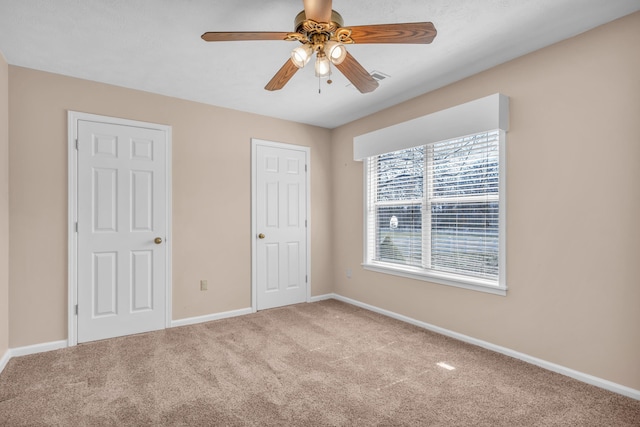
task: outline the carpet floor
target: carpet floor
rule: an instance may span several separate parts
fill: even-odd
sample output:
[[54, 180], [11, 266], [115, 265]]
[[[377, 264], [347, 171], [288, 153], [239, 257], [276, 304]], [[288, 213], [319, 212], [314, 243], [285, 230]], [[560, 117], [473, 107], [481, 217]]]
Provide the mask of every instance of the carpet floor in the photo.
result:
[[431, 426], [640, 426], [640, 402], [499, 354], [337, 301], [332, 300], [262, 311], [251, 315], [85, 344], [61, 350], [14, 358], [0, 375], [0, 426]]

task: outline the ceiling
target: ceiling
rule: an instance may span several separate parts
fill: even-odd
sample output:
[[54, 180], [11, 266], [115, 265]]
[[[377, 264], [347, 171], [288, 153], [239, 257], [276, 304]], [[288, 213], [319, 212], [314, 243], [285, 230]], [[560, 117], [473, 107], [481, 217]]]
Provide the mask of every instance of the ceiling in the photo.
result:
[[360, 94], [335, 68], [330, 86], [323, 80], [320, 85], [310, 65], [299, 71], [281, 91], [264, 91], [264, 86], [285, 62], [297, 42], [273, 41], [205, 42], [199, 38], [205, 31], [293, 31], [294, 16], [303, 9], [300, 0], [0, 0], [0, 50], [11, 65], [26, 67], [319, 126], [333, 128], [474, 74], [504, 62], [639, 10], [639, 0], [333, 0], [333, 8], [342, 15], [346, 27], [358, 25], [432, 21], [439, 33], [431, 45], [349, 45], [348, 50], [369, 72], [376, 71], [389, 75], [372, 94]]

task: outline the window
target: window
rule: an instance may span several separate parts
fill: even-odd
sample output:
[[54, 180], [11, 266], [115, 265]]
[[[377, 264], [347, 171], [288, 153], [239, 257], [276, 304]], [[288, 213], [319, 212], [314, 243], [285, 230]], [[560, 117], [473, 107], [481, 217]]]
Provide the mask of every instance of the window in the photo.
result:
[[367, 196], [366, 207], [366, 233], [365, 266], [374, 270], [420, 278], [431, 281], [476, 289], [495, 289], [504, 292], [504, 280], [500, 277], [503, 246], [501, 204], [501, 191], [500, 161], [504, 143], [504, 131], [496, 130], [375, 155], [367, 158], [366, 175]]

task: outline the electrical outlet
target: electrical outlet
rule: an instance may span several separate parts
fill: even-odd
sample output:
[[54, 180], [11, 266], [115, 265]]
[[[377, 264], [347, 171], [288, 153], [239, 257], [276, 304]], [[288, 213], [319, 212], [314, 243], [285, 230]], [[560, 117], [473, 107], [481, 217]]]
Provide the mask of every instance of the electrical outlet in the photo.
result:
[[200, 283], [200, 289], [201, 291], [205, 291], [208, 290], [208, 284], [207, 280], [201, 280]]
[[346, 270], [346, 277], [350, 279], [352, 276], [352, 270], [353, 269], [349, 268], [347, 269]]

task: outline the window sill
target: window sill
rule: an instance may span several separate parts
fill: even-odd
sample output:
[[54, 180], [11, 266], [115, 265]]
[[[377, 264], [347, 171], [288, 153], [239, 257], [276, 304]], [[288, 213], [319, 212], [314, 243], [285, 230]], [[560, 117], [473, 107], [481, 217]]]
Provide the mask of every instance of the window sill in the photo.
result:
[[450, 286], [503, 296], [506, 296], [507, 286], [497, 286], [481, 279], [465, 278], [460, 280], [451, 275], [443, 273], [427, 272], [409, 267], [398, 267], [392, 264], [376, 263], [363, 263], [362, 266], [366, 270], [387, 274], [425, 281], [438, 284]]

